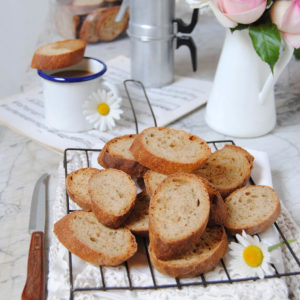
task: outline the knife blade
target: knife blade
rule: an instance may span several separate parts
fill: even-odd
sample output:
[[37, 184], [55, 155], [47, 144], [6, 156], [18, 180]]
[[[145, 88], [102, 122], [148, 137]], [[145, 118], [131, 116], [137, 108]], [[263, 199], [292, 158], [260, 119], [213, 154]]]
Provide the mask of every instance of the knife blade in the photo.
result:
[[26, 282], [22, 294], [22, 300], [27, 300], [44, 299], [45, 295], [45, 284], [44, 261], [44, 237], [46, 213], [47, 188], [49, 175], [44, 173], [38, 180], [35, 185], [33, 193], [30, 213], [29, 232], [31, 235], [31, 239], [28, 257]]

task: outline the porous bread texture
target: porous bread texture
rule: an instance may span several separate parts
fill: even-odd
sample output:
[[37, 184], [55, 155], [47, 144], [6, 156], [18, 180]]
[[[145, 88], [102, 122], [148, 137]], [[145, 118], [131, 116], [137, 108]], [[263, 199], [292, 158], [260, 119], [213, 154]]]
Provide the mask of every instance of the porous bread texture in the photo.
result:
[[70, 198], [82, 208], [86, 210], [90, 210], [92, 209], [91, 204], [91, 199], [88, 190], [88, 184], [90, 177], [96, 173], [100, 172], [100, 170], [95, 168], [82, 168], [77, 170], [76, 170], [68, 174], [66, 178], [66, 190]]
[[280, 213], [281, 209], [280, 201], [275, 191], [270, 186], [254, 185], [250, 185], [239, 189], [230, 194], [225, 200], [228, 216], [225, 223], [225, 226], [231, 234], [241, 233], [244, 229], [247, 234], [253, 235], [264, 231], [270, 227], [276, 220]]
[[211, 154], [211, 155], [203, 166], [194, 172], [195, 174], [205, 178], [214, 186], [216, 187], [223, 197], [225, 197], [230, 194], [234, 190], [245, 185], [248, 181], [250, 177], [251, 171], [253, 167], [253, 163], [254, 157], [250, 154], [244, 149], [238, 146], [232, 145], [225, 145], [222, 149], [218, 150]]
[[137, 250], [137, 244], [134, 235], [129, 230], [124, 228], [116, 229], [111, 229], [100, 223], [92, 212], [82, 211], [75, 211], [65, 216], [54, 224], [54, 233], [62, 244], [71, 252], [82, 259], [94, 265], [111, 266], [116, 266], [127, 260], [135, 254]]
[[33, 68], [44, 70], [50, 70], [62, 68], [70, 66], [79, 63], [83, 58], [86, 46], [86, 42], [82, 40], [78, 39], [70, 39], [47, 44], [42, 46], [35, 51], [32, 61], [31, 66]]
[[145, 189], [147, 193], [149, 196], [150, 197], [152, 196], [162, 181], [166, 178], [167, 178], [167, 175], [163, 174], [150, 170], [148, 170], [144, 175], [144, 179]]
[[168, 260], [164, 260], [158, 259], [150, 244], [149, 249], [150, 260], [154, 267], [160, 272], [171, 277], [182, 278], [192, 277], [212, 270], [219, 262], [225, 254], [228, 246], [227, 236], [223, 226], [216, 226], [212, 227], [207, 227], [204, 233], [193, 247], [176, 259]]
[[133, 210], [126, 222], [125, 227], [129, 229], [132, 233], [143, 236], [148, 236], [149, 228], [149, 206], [150, 200], [148, 196], [144, 192], [140, 192], [137, 196], [135, 205]]
[[130, 135], [126, 135], [114, 138], [106, 143], [98, 157], [98, 162], [102, 167], [107, 168], [115, 168], [123, 171], [132, 176], [137, 177], [143, 177], [144, 173], [149, 169], [136, 162], [133, 156], [129, 149], [131, 146], [134, 139], [136, 135], [132, 134]]
[[[206, 179], [199, 177], [204, 183], [209, 195], [210, 201], [210, 211], [208, 224], [209, 226], [218, 225], [223, 225], [226, 219], [227, 215], [225, 204], [222, 197], [216, 188], [211, 185]], [[150, 198], [151, 197], [160, 184], [168, 176], [151, 170], [149, 170], [145, 173], [144, 177], [145, 189]]]
[[114, 169], [105, 169], [107, 170], [102, 170], [91, 177], [88, 183], [88, 191], [91, 198], [92, 210], [100, 222], [105, 225], [112, 228], [117, 228], [122, 225], [130, 214], [135, 204], [137, 192], [136, 185], [129, 175], [120, 170]]
[[149, 235], [151, 247], [159, 259], [166, 260], [179, 256], [190, 248], [200, 237], [204, 231], [207, 225], [210, 207], [209, 196], [204, 184], [196, 175], [184, 173], [179, 173], [168, 176], [159, 186], [150, 200], [149, 215]]
[[151, 127], [144, 130], [139, 134], [135, 138], [130, 149], [136, 161], [154, 171], [165, 174], [170, 174], [178, 172], [185, 172], [189, 173], [199, 168], [203, 165], [210, 155], [211, 153], [210, 147], [207, 145], [205, 141], [195, 135], [190, 134], [182, 130], [173, 129], [164, 127]]

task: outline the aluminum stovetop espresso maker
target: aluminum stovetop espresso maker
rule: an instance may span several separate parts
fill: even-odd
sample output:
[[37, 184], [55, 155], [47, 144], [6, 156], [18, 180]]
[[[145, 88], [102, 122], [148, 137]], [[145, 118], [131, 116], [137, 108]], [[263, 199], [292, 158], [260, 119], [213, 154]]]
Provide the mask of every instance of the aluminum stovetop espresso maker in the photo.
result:
[[130, 11], [129, 27], [127, 32], [130, 38], [131, 64], [131, 77], [136, 80], [141, 81], [145, 87], [160, 87], [169, 84], [174, 81], [174, 50], [183, 45], [187, 46], [190, 50], [193, 70], [196, 71], [197, 65], [197, 51], [192, 37], [185, 35], [178, 35], [178, 33], [191, 33], [196, 25], [198, 18], [198, 9], [194, 9], [192, 16], [191, 23], [187, 25], [180, 19], [175, 19], [175, 0], [123, 0], [120, 10], [115, 21], [121, 20], [128, 6]]

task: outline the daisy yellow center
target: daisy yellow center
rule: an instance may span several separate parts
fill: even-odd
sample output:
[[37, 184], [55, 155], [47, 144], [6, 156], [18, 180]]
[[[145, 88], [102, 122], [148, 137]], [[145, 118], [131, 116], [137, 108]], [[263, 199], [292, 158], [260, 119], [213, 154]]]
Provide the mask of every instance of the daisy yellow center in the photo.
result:
[[247, 247], [246, 247], [243, 252], [243, 258], [246, 263], [250, 266], [252, 267], [256, 267], [260, 266], [263, 260], [263, 253], [261, 249], [257, 246], [251, 245]]
[[97, 108], [97, 109], [99, 113], [99, 114], [104, 115], [104, 116], [108, 114], [110, 110], [110, 107], [105, 103], [100, 103]]

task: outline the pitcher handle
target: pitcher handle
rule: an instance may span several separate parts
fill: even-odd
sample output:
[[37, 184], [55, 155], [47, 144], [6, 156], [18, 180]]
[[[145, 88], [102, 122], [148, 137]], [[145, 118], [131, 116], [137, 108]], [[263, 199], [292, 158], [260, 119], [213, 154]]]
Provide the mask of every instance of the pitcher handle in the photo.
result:
[[259, 97], [259, 102], [262, 106], [265, 103], [267, 96], [279, 77], [282, 72], [290, 60], [293, 54], [294, 50], [294, 49], [290, 44], [285, 42], [285, 48], [281, 56], [277, 62], [274, 68], [274, 73], [270, 73], [258, 97]]

